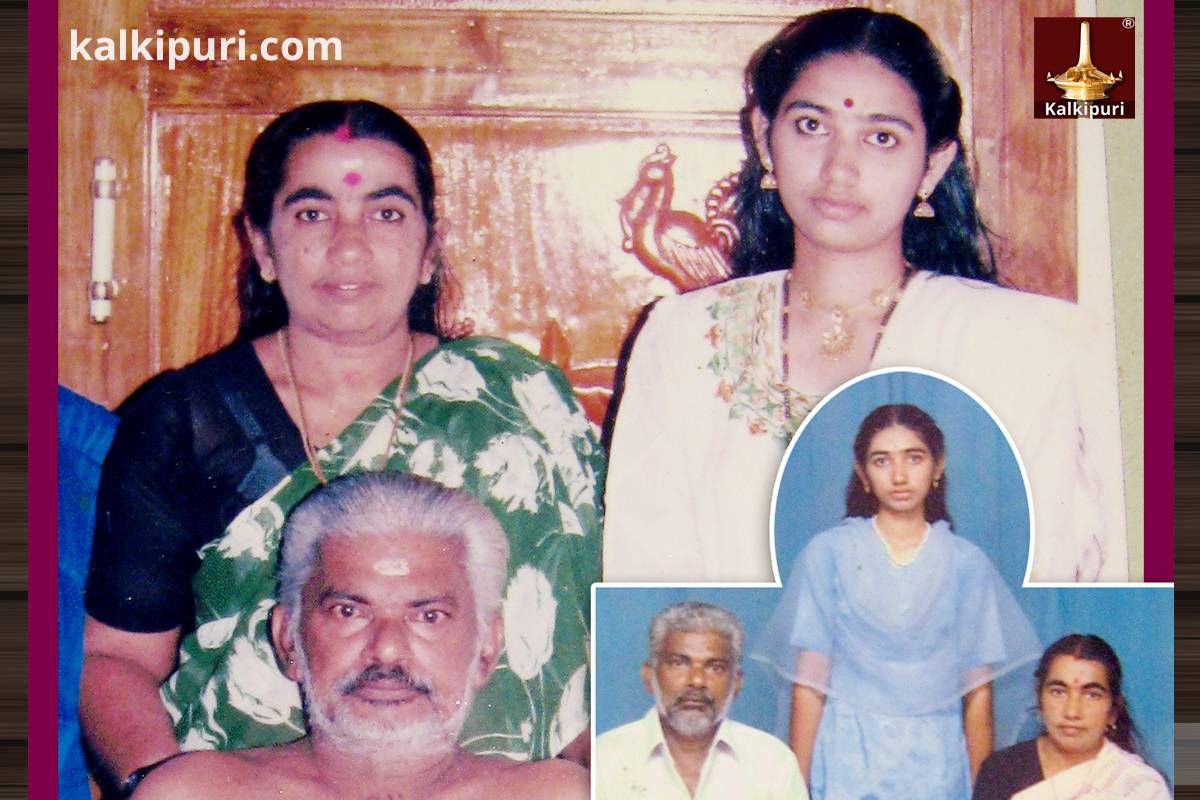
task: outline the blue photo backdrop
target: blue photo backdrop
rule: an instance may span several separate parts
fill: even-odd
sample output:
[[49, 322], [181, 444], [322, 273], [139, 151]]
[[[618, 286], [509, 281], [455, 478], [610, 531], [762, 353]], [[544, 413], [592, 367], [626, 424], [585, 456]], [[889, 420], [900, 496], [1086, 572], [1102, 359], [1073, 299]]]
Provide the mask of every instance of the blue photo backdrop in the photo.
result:
[[984, 407], [955, 385], [929, 374], [906, 371], [889, 371], [870, 375], [842, 389], [808, 418], [785, 459], [778, 486], [774, 527], [777, 567], [784, 582], [798, 553], [813, 535], [836, 525], [845, 515], [845, 493], [853, 470], [853, 441], [864, 418], [880, 405], [904, 403], [918, 406], [933, 418], [945, 436], [947, 506], [953, 519], [955, 533], [981, 548], [1010, 586], [1019, 586], [1025, 575], [1029, 551], [1030, 521], [1025, 485], [1018, 462], [1002, 430]]
[[[1093, 633], [1104, 638], [1117, 650], [1125, 673], [1125, 692], [1145, 745], [1144, 756], [1172, 780], [1174, 775], [1174, 596], [1170, 588], [1112, 588], [1025, 588], [1016, 594], [1045, 646], [1069, 632]], [[595, 722], [597, 734], [641, 717], [654, 703], [641, 684], [640, 669], [647, 656], [649, 620], [664, 606], [686, 600], [701, 600], [724, 606], [738, 615], [746, 630], [749, 650], [772, 614], [780, 589], [676, 587], [632, 588], [600, 584], [595, 587]], [[1031, 710], [1035, 704], [1032, 664], [1014, 674], [996, 694], [997, 729], [1006, 728], [1008, 741], [997, 741], [998, 748], [1035, 735], [1039, 730]], [[772, 676], [762, 664], [746, 659], [744, 689], [731, 708], [731, 717], [765, 730], [781, 733]]]
[[[1126, 695], [1143, 738], [1146, 758], [1173, 779], [1173, 594], [1169, 588], [1022, 588], [1029, 550], [1029, 513], [1021, 471], [1005, 436], [986, 410], [958, 388], [929, 374], [895, 371], [872, 375], [844, 389], [812, 415], [788, 455], [779, 484], [775, 515], [777, 567], [785, 581], [797, 554], [811, 536], [836, 524], [844, 516], [845, 491], [853, 466], [852, 441], [864, 416], [885, 403], [913, 403], [932, 415], [946, 436], [948, 506], [957, 532], [987, 553], [1031, 620], [1043, 646], [1070, 632], [1094, 633], [1108, 640], [1120, 655], [1126, 674]], [[595, 590], [595, 723], [597, 734], [640, 717], [654, 702], [641, 685], [640, 668], [647, 655], [648, 626], [653, 615], [667, 604], [695, 598], [724, 606], [740, 616], [747, 633], [747, 654], [766, 625], [782, 590], [775, 588], [623, 587], [599, 584]], [[1032, 664], [999, 680], [994, 688], [998, 748], [1037, 734]], [[782, 735], [786, 730], [786, 709], [777, 708], [772, 674], [760, 663], [746, 659], [744, 690], [730, 712], [735, 719]]]

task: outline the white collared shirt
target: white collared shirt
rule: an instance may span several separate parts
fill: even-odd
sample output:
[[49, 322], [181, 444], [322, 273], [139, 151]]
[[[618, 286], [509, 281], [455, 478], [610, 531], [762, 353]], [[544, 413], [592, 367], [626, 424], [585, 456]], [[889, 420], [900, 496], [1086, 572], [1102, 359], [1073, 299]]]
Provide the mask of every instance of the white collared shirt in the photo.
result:
[[652, 708], [642, 719], [609, 731], [598, 737], [592, 767], [595, 778], [594, 797], [598, 800], [728, 800], [808, 800], [808, 795], [793, 752], [777, 738], [760, 730], [727, 719], [719, 727], [701, 773], [694, 799], [676, 768], [664, 738], [657, 708]]

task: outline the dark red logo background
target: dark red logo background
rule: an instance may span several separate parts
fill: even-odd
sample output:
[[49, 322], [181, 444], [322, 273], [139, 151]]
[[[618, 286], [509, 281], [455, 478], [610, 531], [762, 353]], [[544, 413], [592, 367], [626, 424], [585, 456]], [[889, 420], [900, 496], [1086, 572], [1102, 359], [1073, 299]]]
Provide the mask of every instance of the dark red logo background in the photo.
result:
[[[1039, 17], [1034, 19], [1034, 73], [1033, 77], [1035, 118], [1059, 118], [1046, 112], [1046, 103], [1068, 103], [1059, 87], [1046, 80], [1047, 73], [1055, 77], [1076, 64], [1079, 59], [1080, 23], [1090, 22], [1091, 61], [1096, 68], [1114, 77], [1123, 71], [1124, 79], [1109, 89], [1107, 98], [1094, 102], [1114, 106], [1124, 102], [1123, 113], [1097, 114], [1096, 119], [1131, 118], [1135, 117], [1135, 40], [1137, 19], [1132, 17]], [[1070, 115], [1061, 118], [1074, 118]]]

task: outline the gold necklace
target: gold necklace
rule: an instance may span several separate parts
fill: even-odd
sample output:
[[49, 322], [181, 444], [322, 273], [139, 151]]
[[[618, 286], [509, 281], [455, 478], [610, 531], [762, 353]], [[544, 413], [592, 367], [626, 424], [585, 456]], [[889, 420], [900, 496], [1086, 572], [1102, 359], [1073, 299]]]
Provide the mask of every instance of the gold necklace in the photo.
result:
[[[898, 282], [889, 287], [873, 290], [870, 302], [878, 307], [882, 300], [884, 309], [870, 354], [869, 360], [873, 359], [881, 341], [884, 331], [909, 281], [916, 270], [912, 265], [906, 262], [903, 273]], [[791, 280], [792, 275], [789, 269], [783, 282], [781, 323], [782, 379], [787, 419], [792, 420], [790, 377], [790, 361], [788, 352]], [[840, 319], [835, 316], [832, 326], [821, 334], [823, 348], [827, 356], [837, 358], [848, 349], [853, 340], [853, 334], [842, 326], [849, 316], [842, 306], [834, 306], [834, 309], [844, 309]], [[809, 308], [811, 299], [806, 290], [802, 290], [805, 308]], [[837, 349], [837, 353], [830, 350], [831, 342]]]
[[[280, 328], [276, 337], [285, 371], [298, 412], [302, 445], [307, 460], [319, 482], [324, 485], [329, 482], [316, 458], [316, 450], [311, 442], [306, 415], [291, 361], [290, 350], [287, 340], [286, 328]], [[409, 345], [404, 370], [394, 406], [394, 420], [383, 462], [385, 466], [390, 457], [404, 404], [415, 358], [416, 344], [415, 336], [409, 331]]]
[[[864, 307], [871, 307], [886, 314], [895, 306], [904, 287], [911, 269], [906, 263], [904, 273], [892, 284], [886, 287], [873, 289], [867, 300], [852, 305], [836, 304], [829, 306], [822, 306], [815, 301], [810, 290], [800, 287], [796, 287], [796, 297], [804, 309], [823, 311], [829, 315], [829, 325], [820, 334], [823, 355], [836, 359], [843, 356], [853, 345], [854, 335], [847, 325], [851, 318], [851, 311]], [[786, 281], [791, 282], [790, 270]]]

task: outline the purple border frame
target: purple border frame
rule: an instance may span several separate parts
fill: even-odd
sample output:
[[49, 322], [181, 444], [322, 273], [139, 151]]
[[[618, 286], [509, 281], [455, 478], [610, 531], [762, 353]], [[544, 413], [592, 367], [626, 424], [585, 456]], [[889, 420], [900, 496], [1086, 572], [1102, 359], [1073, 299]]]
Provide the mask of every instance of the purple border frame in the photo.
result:
[[1145, 58], [1143, 111], [1145, 136], [1144, 213], [1145, 366], [1144, 471], [1145, 581], [1150, 582], [1173, 582], [1174, 572], [1174, 163], [1174, 6], [1168, 3], [1147, 3], [1143, 14]]
[[32, 243], [37, 242], [38, 264], [27, 258], [28, 318], [28, 673], [29, 797], [57, 797], [57, 713], [57, 662], [57, 450], [56, 443], [57, 329], [57, 105], [58, 99], [57, 0], [48, 0], [28, 5], [28, 255], [34, 254]]
[[[57, 103], [58, 77], [56, 0], [42, 0], [28, 4], [29, 90], [28, 237], [38, 244], [39, 264], [29, 266], [28, 365], [29, 392], [28, 419], [29, 602], [28, 609], [29, 643], [28, 670], [29, 796], [54, 796], [57, 790], [56, 708], [57, 630], [56, 562], [56, 448], [49, 443], [56, 441], [57, 327]], [[1174, 398], [1173, 281], [1174, 249], [1174, 59], [1174, 8], [1169, 4], [1152, 3], [1145, 8], [1144, 122], [1145, 126], [1145, 395], [1145, 530], [1146, 581], [1173, 581], [1174, 553]]]

